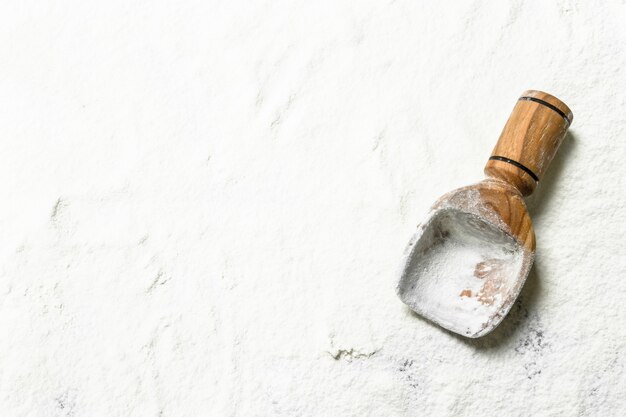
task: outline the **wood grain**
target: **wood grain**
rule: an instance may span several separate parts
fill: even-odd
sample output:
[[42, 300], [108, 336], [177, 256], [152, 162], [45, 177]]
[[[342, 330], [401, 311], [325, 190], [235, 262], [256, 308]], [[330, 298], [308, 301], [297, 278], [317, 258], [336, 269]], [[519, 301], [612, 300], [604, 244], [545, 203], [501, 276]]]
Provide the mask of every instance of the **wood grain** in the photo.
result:
[[526, 168], [527, 171], [511, 162], [490, 159], [487, 163], [484, 170], [487, 176], [503, 180], [515, 186], [523, 196], [529, 195], [535, 190], [538, 180], [542, 178], [560, 145], [574, 116], [568, 106], [555, 97], [543, 92], [532, 90], [524, 92], [516, 104], [492, 152], [492, 157], [501, 157], [512, 161]]
[[535, 252], [535, 235], [531, 219], [522, 196], [518, 189], [507, 182], [500, 179], [488, 178], [476, 184], [462, 187], [444, 195], [433, 206], [434, 210], [452, 207], [464, 212], [473, 214], [495, 226], [503, 229], [514, 238], [523, 246], [531, 252]]
[[525, 247], [533, 253], [536, 246], [535, 235], [531, 219], [523, 199], [520, 193], [508, 184], [502, 181], [483, 181], [475, 186], [480, 194], [481, 204], [487, 209], [495, 212], [508, 227], [512, 235]]

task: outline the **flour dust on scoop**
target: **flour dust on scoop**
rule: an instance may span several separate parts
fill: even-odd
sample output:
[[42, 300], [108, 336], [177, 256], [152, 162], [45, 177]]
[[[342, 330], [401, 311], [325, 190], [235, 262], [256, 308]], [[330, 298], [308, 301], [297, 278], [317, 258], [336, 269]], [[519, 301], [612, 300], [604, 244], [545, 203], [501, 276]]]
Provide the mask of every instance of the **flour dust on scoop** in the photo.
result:
[[501, 229], [473, 214], [453, 209], [442, 209], [434, 212], [421, 227], [421, 232], [416, 235], [409, 245], [407, 256], [397, 290], [400, 297], [411, 309], [453, 331], [472, 337], [476, 337], [486, 333], [506, 315], [509, 307], [508, 297], [517, 295], [521, 286], [518, 278], [523, 271], [524, 249], [514, 238]]

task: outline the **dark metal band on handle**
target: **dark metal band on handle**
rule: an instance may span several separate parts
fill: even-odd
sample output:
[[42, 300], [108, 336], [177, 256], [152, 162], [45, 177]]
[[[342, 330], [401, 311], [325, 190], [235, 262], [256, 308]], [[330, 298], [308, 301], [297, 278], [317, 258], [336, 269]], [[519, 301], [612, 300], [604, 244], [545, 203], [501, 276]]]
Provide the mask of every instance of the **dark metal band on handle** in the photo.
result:
[[505, 162], [511, 164], [524, 171], [538, 183], [539, 179], [530, 169], [518, 162], [505, 157], [499, 156], [492, 156], [488, 159], [491, 160], [495, 160]]
[[568, 127], [571, 123], [570, 119], [569, 119], [565, 113], [555, 106], [543, 100], [533, 97], [523, 96], [525, 97], [520, 97], [519, 100], [532, 101], [545, 106], [556, 112], [565, 120], [568, 125]]

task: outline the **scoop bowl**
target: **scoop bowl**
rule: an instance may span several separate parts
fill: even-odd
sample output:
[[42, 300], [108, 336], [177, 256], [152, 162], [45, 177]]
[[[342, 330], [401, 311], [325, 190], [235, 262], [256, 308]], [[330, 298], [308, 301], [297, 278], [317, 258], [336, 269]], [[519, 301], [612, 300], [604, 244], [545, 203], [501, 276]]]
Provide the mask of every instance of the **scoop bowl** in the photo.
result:
[[501, 322], [511, 308], [521, 289], [532, 266], [535, 250], [535, 239], [531, 220], [522, 197], [518, 190], [507, 183], [496, 179], [487, 179], [477, 184], [461, 188], [444, 195], [434, 205], [407, 246], [403, 259], [397, 293], [403, 302], [420, 315], [453, 332], [472, 338], [480, 337], [489, 333]]

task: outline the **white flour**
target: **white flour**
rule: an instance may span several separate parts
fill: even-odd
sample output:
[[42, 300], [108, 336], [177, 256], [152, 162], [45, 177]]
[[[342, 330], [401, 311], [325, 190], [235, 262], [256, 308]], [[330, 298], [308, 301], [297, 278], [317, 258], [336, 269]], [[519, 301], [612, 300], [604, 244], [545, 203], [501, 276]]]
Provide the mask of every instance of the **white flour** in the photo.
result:
[[[416, 1], [163, 1], [45, 1], [0, 1], [0, 417], [51, 417], [369, 417], [532, 416], [623, 417], [626, 406], [626, 60], [626, 4], [620, 0]], [[397, 267], [409, 239], [435, 199], [451, 189], [482, 180], [482, 169], [520, 93], [529, 88], [545, 90], [569, 104], [576, 116], [571, 130], [528, 205], [538, 241], [535, 264], [518, 302], [495, 331], [481, 339], [460, 338], [416, 316], [396, 297]], [[435, 247], [422, 274], [424, 284], [448, 267], [461, 272], [455, 291], [480, 289], [471, 276], [471, 263], [495, 253], [488, 245], [468, 254], [469, 243], [458, 229], [453, 253], [464, 262], [446, 263], [443, 244]], [[475, 305], [460, 297], [457, 308], [465, 315]]]

